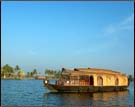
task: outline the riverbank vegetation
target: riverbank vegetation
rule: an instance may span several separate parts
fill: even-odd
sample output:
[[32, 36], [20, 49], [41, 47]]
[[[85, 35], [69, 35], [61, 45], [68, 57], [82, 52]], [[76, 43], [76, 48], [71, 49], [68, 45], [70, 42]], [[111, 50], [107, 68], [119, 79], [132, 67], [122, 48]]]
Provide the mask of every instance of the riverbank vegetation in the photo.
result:
[[128, 75], [129, 82], [130, 81], [134, 81], [134, 77], [132, 75]]
[[61, 73], [60, 69], [59, 71], [46, 69], [44, 72], [46, 76], [47, 79], [56, 79], [60, 78]]
[[[27, 73], [20, 68], [19, 65], [14, 66], [16, 67], [11, 67], [9, 64], [7, 64], [2, 67], [1, 68], [1, 79], [13, 79], [17, 80], [26, 79], [59, 79], [61, 75], [61, 71], [60, 70], [56, 71], [58, 70], [45, 69], [44, 71], [44, 75], [41, 75], [40, 72], [39, 72], [35, 69], [34, 69], [31, 71], [27, 72]], [[128, 75], [129, 82], [130, 81], [134, 81], [134, 77], [132, 75]]]
[[35, 69], [34, 69], [31, 71], [27, 72], [27, 73], [20, 68], [19, 65], [17, 65], [14, 67], [13, 67], [8, 64], [7, 64], [2, 67], [1, 68], [1, 79], [12, 79], [16, 80], [27, 79], [46, 79], [44, 78], [49, 79], [58, 79], [60, 76], [60, 72], [62, 71], [58, 70], [60, 71], [46, 69], [44, 72], [44, 75], [41, 75], [40, 72], [39, 72]]

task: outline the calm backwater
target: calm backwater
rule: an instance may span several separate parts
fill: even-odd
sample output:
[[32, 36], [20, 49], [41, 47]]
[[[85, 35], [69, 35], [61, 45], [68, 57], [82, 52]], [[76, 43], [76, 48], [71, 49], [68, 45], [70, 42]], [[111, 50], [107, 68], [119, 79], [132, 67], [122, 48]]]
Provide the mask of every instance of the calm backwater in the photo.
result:
[[43, 86], [43, 81], [41, 80], [1, 80], [1, 102], [2, 106], [134, 106], [134, 84], [132, 81], [130, 84], [128, 91], [114, 92], [95, 93], [92, 94], [88, 93], [50, 93], [49, 90], [44, 87]]

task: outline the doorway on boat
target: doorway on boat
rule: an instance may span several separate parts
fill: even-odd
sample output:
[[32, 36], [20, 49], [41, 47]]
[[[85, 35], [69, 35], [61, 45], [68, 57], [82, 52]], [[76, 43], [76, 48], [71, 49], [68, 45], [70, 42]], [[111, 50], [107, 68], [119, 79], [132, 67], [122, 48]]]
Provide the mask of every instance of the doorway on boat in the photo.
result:
[[100, 76], [98, 76], [97, 80], [98, 86], [103, 86], [103, 78]]
[[90, 85], [94, 85], [94, 81], [93, 76], [90, 76]]
[[118, 86], [119, 82], [118, 77], [115, 81], [115, 85]]

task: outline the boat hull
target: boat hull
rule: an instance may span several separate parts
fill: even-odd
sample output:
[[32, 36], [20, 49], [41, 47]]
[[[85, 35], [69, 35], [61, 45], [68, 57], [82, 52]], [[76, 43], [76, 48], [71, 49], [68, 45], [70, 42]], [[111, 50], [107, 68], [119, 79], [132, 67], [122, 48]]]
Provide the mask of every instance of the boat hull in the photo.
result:
[[122, 91], [127, 90], [127, 87], [129, 86], [66, 86], [51, 84], [44, 84], [45, 88], [46, 87], [53, 92], [103, 92], [118, 91]]

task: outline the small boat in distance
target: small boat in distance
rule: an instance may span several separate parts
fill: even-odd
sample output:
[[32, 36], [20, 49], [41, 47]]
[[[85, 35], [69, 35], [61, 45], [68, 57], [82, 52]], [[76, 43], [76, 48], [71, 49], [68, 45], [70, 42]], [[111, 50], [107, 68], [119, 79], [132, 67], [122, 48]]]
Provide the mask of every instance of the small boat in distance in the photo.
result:
[[127, 90], [127, 88], [129, 85], [129, 81], [127, 76], [126, 75], [119, 72], [105, 69], [87, 68], [75, 68], [74, 70], [70, 70], [68, 69], [62, 68], [61, 76], [59, 80], [56, 80], [56, 83], [54, 84], [49, 83], [49, 80], [43, 80], [44, 86], [51, 90], [53, 92], [101, 92], [114, 91], [118, 91]]

